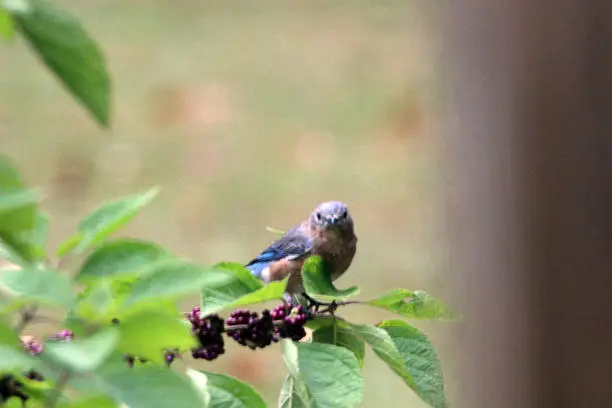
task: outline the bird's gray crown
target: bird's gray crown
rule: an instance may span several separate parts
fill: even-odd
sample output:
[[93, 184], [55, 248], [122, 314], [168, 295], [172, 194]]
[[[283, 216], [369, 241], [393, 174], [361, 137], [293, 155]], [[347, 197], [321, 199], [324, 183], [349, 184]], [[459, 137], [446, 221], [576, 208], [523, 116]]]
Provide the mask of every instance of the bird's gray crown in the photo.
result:
[[334, 226], [341, 227], [352, 223], [351, 217], [346, 204], [340, 201], [328, 201], [320, 204], [316, 207], [311, 216], [311, 223], [319, 227], [330, 227]]

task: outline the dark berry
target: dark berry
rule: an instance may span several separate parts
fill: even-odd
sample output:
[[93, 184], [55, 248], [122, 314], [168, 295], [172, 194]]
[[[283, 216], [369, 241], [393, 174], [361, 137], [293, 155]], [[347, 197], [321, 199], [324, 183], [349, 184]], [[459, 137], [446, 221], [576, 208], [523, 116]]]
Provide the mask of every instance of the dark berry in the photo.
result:
[[215, 359], [221, 354], [225, 352], [222, 334], [224, 331], [224, 321], [217, 315], [200, 316], [200, 307], [194, 307], [191, 312], [185, 315], [192, 326], [192, 332], [197, 338], [199, 343], [199, 347], [192, 350], [192, 356], [197, 359], [205, 359], [210, 361]]
[[23, 392], [23, 384], [8, 373], [0, 378], [0, 403], [4, 404], [8, 399], [14, 396], [18, 398], [22, 401], [22, 405], [25, 406], [25, 404], [29, 398], [29, 396]]
[[274, 309], [271, 313], [275, 323], [276, 328], [275, 330], [279, 337], [284, 338], [288, 338], [297, 341], [306, 336], [306, 332], [304, 326], [308, 319], [307, 314], [301, 306], [293, 306], [286, 304], [281, 304]]
[[273, 342], [278, 341], [275, 333], [273, 319], [270, 311], [266, 310], [263, 311], [261, 317], [257, 313], [242, 309], [233, 312], [226, 322], [226, 328], [227, 334], [240, 344], [248, 347], [252, 349], [268, 347]]
[[167, 365], [170, 366], [176, 358], [180, 358], [180, 354], [178, 349], [173, 349], [175, 350], [169, 350], [165, 351], [164, 356]]
[[40, 373], [36, 371], [32, 370], [28, 371], [29, 372], [24, 373], [24, 377], [25, 377], [31, 380], [38, 381], [43, 381], [45, 380], [44, 376]]

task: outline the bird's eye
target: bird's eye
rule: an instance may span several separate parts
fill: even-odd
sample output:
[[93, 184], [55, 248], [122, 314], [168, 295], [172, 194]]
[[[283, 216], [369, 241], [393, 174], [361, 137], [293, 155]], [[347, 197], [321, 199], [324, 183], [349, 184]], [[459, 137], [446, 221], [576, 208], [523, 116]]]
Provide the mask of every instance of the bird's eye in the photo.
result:
[[344, 210], [341, 215], [341, 218], [347, 218], [348, 214], [348, 211], [346, 210]]
[[317, 220], [320, 221], [321, 221], [322, 217], [320, 213], [318, 211], [315, 215]]

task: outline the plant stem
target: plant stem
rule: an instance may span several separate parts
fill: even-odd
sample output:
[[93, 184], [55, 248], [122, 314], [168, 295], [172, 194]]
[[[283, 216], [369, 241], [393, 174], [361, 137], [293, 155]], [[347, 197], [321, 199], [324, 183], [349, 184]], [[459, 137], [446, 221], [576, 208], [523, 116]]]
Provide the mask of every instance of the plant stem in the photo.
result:
[[31, 306], [26, 306], [21, 312], [20, 320], [16, 325], [14, 329], [17, 334], [20, 334], [26, 327], [35, 317], [38, 310], [38, 306], [39, 305], [35, 304]]
[[55, 388], [49, 395], [45, 402], [45, 408], [53, 408], [57, 403], [60, 397], [62, 392], [70, 378], [70, 371], [64, 370], [60, 375]]
[[[238, 325], [232, 325], [230, 326], [224, 325], [224, 332], [227, 332], [228, 329], [233, 330], [239, 330], [246, 329], [250, 326], [247, 324], [242, 324]], [[283, 325], [285, 321], [274, 321], [273, 324], [275, 327], [279, 327]]]

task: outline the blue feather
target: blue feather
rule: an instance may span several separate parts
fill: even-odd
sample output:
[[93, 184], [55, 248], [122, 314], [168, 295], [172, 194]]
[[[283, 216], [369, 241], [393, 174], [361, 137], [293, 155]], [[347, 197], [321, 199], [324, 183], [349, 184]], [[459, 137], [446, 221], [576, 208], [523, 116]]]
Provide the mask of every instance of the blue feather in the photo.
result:
[[288, 231], [280, 238], [265, 249], [262, 253], [245, 265], [254, 275], [260, 278], [263, 271], [270, 265], [275, 262], [289, 257], [294, 258], [308, 253], [312, 247], [312, 239], [306, 234], [306, 230], [300, 226], [297, 226]]

